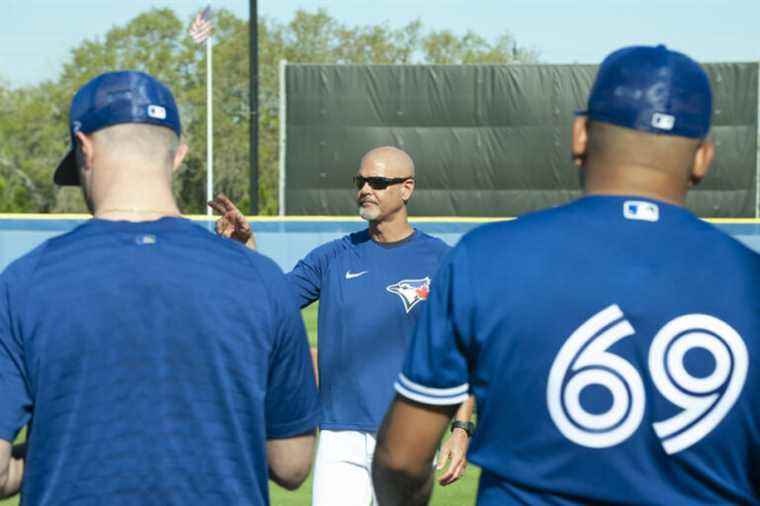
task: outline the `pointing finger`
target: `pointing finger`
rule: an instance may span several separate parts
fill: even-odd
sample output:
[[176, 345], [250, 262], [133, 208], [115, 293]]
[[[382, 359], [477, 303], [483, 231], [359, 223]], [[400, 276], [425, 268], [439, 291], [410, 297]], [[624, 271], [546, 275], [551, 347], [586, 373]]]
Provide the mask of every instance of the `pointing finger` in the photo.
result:
[[218, 213], [222, 215], [226, 214], [228, 210], [220, 203], [216, 200], [213, 200], [208, 202], [208, 206]]
[[233, 210], [239, 212], [238, 208], [236, 206], [225, 194], [221, 193], [217, 195], [217, 199], [215, 199], [226, 207], [227, 211], [231, 211]]

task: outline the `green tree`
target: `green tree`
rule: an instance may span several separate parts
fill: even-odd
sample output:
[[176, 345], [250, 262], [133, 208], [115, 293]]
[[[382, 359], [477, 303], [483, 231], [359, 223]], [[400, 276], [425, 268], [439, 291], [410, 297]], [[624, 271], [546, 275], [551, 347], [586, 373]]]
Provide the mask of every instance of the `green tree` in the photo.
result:
[[[181, 21], [171, 9], [154, 9], [138, 16], [123, 26], [115, 26], [102, 37], [86, 40], [72, 50], [57, 80], [15, 90], [0, 84], [0, 210], [22, 212], [80, 212], [85, 210], [78, 189], [54, 188], [51, 173], [70, 143], [67, 128], [68, 105], [74, 92], [85, 82], [105, 70], [131, 69], [149, 72], [169, 85], [177, 98], [183, 122], [183, 137], [192, 149], [174, 183], [181, 209], [187, 213], [205, 213], [206, 108], [205, 103], [205, 52], [203, 46], [194, 44], [186, 32], [191, 20]], [[260, 52], [259, 131], [260, 210], [264, 215], [277, 213], [279, 137], [279, 62], [380, 64], [441, 63], [504, 63], [536, 61], [535, 51], [519, 47], [508, 32], [492, 42], [471, 31], [461, 36], [449, 31], [426, 31], [418, 19], [396, 29], [385, 23], [363, 26], [342, 24], [322, 9], [312, 12], [298, 10], [287, 24], [271, 18], [261, 19], [257, 28]], [[246, 210], [249, 205], [249, 44], [248, 23], [223, 9], [215, 14], [214, 87], [215, 188], [228, 194]]]
[[48, 212], [53, 210], [55, 201], [51, 178], [52, 170], [60, 160], [61, 154], [60, 146], [67, 136], [65, 126], [61, 128], [60, 118], [64, 115], [59, 103], [49, 99], [56, 87], [50, 83], [44, 83], [39, 85], [17, 90], [4, 90], [0, 95], [0, 174], [0, 209], [4, 212]]

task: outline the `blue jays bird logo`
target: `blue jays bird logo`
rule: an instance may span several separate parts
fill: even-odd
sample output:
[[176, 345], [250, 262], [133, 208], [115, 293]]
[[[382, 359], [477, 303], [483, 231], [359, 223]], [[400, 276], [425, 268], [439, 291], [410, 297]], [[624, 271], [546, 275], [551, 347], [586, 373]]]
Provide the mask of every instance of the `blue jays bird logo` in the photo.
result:
[[409, 313], [413, 307], [423, 300], [427, 300], [430, 287], [430, 278], [426, 277], [421, 279], [405, 279], [386, 287], [386, 291], [397, 294], [402, 299], [406, 312]]

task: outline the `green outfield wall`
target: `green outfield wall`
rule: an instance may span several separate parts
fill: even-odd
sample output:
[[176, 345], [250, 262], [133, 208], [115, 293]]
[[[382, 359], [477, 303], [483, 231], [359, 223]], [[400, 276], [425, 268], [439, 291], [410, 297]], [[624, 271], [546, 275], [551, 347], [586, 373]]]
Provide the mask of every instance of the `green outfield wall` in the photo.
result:
[[[281, 68], [281, 158], [280, 201], [281, 215], [342, 215], [354, 213], [355, 205], [350, 183], [363, 153], [379, 145], [396, 145], [410, 152], [417, 164], [417, 190], [410, 204], [411, 214], [435, 216], [513, 216], [570, 200], [579, 194], [578, 172], [570, 158], [571, 125], [575, 112], [582, 108], [598, 67], [591, 65], [319, 65], [283, 64]], [[760, 197], [758, 193], [758, 63], [722, 63], [705, 65], [714, 89], [713, 133], [718, 151], [714, 167], [702, 185], [689, 195], [688, 206], [702, 217], [760, 217]]]

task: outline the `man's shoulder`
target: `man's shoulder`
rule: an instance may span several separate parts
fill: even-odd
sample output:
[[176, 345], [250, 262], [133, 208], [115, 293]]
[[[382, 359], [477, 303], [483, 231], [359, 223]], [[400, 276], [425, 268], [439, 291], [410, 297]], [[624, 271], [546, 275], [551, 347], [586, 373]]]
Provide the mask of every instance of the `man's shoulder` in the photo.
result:
[[424, 251], [440, 258], [445, 256], [452, 248], [450, 245], [441, 239], [424, 232], [417, 229], [415, 231], [414, 243]]
[[460, 241], [461, 244], [472, 245], [476, 245], [488, 244], [498, 248], [505, 245], [498, 242], [511, 235], [518, 234], [522, 231], [540, 230], [543, 226], [543, 216], [537, 218], [532, 215], [526, 215], [519, 218], [513, 219], [505, 219], [502, 221], [496, 221], [480, 225], [463, 235]]
[[527, 213], [516, 218], [510, 218], [483, 224], [466, 233], [458, 243], [464, 248], [479, 252], [487, 256], [494, 255], [501, 257], [508, 251], [515, 252], [520, 251], [533, 252], [554, 244], [557, 239], [558, 232], [570, 230], [577, 225], [578, 213], [574, 202], [568, 204]]
[[416, 239], [423, 242], [431, 247], [443, 250], [450, 250], [451, 246], [443, 240], [430, 234], [429, 234], [418, 229], [414, 229], [416, 230]]
[[315, 259], [331, 259], [341, 254], [356, 248], [370, 240], [368, 231], [366, 229], [360, 231], [354, 232], [332, 240], [322, 244], [313, 249], [307, 254], [307, 258]]
[[3, 271], [1, 277], [3, 281], [6, 285], [13, 285], [20, 282], [27, 282], [31, 281], [32, 275], [40, 259], [44, 254], [49, 245], [51, 240], [48, 240], [37, 246], [32, 250], [11, 262]]
[[701, 234], [701, 240], [704, 245], [704, 249], [714, 254], [716, 258], [723, 258], [723, 263], [738, 265], [737, 261], [745, 265], [754, 267], [757, 272], [760, 272], [760, 254], [741, 241], [717, 227], [713, 224], [703, 220], [699, 220], [699, 226], [695, 227], [697, 233]]
[[270, 280], [274, 277], [279, 277], [283, 276], [283, 271], [275, 261], [266, 255], [257, 251], [251, 249], [237, 241], [200, 230], [199, 234], [202, 238], [199, 240], [207, 241], [209, 247], [205, 249], [205, 255], [216, 257], [216, 261], [225, 266], [234, 266], [249, 270], [255, 274], [256, 279], [261, 278], [265, 280]]
[[72, 256], [76, 256], [76, 252], [70, 248], [76, 248], [80, 242], [78, 238], [83, 235], [87, 235], [88, 227], [92, 220], [87, 220], [72, 229], [59, 235], [50, 238], [39, 244], [30, 251], [10, 262], [3, 272], [3, 278], [7, 284], [11, 280], [24, 280], [31, 281], [32, 276], [38, 265], [42, 262], [44, 257], [52, 251], [53, 253], [61, 251], [61, 258], [66, 258]]

